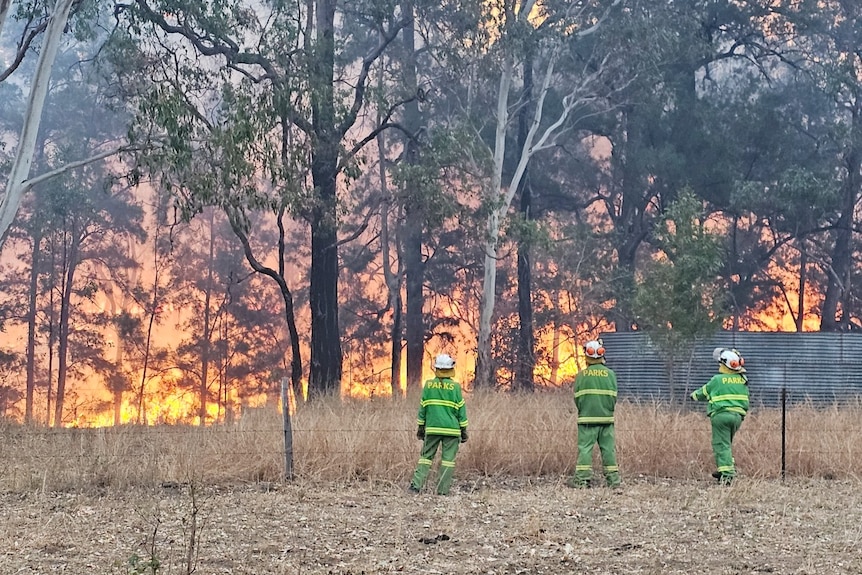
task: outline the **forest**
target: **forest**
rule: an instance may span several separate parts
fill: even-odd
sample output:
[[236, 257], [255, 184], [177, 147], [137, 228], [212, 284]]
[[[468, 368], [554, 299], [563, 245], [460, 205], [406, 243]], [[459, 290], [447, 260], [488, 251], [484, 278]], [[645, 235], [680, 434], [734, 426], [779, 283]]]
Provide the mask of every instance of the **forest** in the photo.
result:
[[644, 330], [670, 357], [717, 330], [848, 332], [861, 327], [859, 226], [862, 179], [862, 4], [847, 0], [304, 0], [223, 0], [0, 0], [0, 419], [45, 426], [230, 422], [245, 409], [277, 402], [283, 380], [298, 404], [331, 395], [371, 398], [401, 396], [420, 387], [435, 353], [450, 353], [467, 388], [528, 392], [567, 385], [581, 363], [580, 343], [608, 331]]

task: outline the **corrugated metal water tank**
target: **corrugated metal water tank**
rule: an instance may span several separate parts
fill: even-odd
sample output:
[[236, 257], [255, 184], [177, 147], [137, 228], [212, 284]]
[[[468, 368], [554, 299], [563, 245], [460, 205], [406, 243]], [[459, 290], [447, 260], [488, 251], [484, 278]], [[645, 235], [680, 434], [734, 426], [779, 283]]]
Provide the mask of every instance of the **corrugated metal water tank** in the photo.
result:
[[617, 374], [620, 396], [645, 400], [686, 400], [693, 390], [707, 382], [717, 371], [717, 363], [711, 358], [714, 347], [737, 348], [745, 359], [752, 403], [774, 405], [780, 401], [782, 387], [786, 386], [789, 402], [811, 401], [824, 404], [859, 400], [862, 396], [862, 333], [809, 333], [737, 332], [725, 331], [695, 344], [692, 352], [682, 352], [673, 361], [673, 386], [663, 356], [644, 333], [603, 333], [607, 363]]

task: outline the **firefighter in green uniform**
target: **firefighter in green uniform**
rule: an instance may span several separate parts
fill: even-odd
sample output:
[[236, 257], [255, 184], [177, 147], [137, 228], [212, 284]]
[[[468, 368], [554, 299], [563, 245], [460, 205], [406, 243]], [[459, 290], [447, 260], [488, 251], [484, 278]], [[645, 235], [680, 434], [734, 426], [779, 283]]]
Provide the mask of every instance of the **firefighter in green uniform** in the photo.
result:
[[721, 484], [730, 484], [736, 475], [736, 471], [732, 451], [732, 442], [749, 408], [749, 391], [744, 359], [736, 349], [716, 348], [713, 353], [713, 357], [719, 364], [719, 373], [715, 375], [703, 386], [692, 393], [691, 398], [696, 401], [708, 401], [707, 413], [711, 421], [712, 437], [712, 448], [717, 469], [712, 475]]
[[596, 442], [600, 448], [605, 479], [608, 486], [614, 488], [620, 486], [620, 476], [615, 454], [614, 415], [617, 393], [617, 382], [615, 372], [605, 365], [605, 351], [601, 339], [588, 341], [584, 346], [587, 366], [577, 374], [574, 385], [574, 401], [578, 412], [577, 429], [578, 454], [575, 472], [567, 484], [573, 487], [588, 487], [592, 476], [592, 455]]
[[413, 492], [419, 492], [425, 483], [439, 445], [441, 449], [440, 471], [437, 486], [437, 493], [441, 495], [448, 494], [453, 479], [456, 457], [460, 443], [466, 442], [468, 438], [467, 430], [468, 422], [466, 408], [460, 384], [453, 379], [455, 362], [448, 354], [441, 354], [436, 357], [434, 365], [435, 377], [425, 382], [417, 418], [417, 438], [424, 441], [419, 460], [409, 488]]

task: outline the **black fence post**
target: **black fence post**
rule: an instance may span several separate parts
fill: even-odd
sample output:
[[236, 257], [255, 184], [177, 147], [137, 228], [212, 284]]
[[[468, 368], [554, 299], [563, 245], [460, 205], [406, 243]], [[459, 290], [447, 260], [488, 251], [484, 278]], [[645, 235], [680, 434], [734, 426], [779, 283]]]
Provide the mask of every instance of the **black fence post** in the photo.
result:
[[783, 482], [786, 475], [786, 409], [787, 391], [786, 386], [783, 386], [781, 393], [781, 478]]

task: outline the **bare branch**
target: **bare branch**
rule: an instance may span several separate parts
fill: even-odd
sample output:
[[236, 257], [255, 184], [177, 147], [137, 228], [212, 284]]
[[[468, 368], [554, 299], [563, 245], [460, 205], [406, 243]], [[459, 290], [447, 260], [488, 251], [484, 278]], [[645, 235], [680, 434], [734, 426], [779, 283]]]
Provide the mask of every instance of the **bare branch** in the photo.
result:
[[144, 13], [148, 20], [166, 32], [180, 35], [187, 39], [202, 55], [209, 56], [223, 55], [230, 64], [239, 64], [257, 65], [266, 72], [265, 78], [275, 81], [280, 77], [272, 63], [266, 58], [259, 54], [240, 51], [239, 46], [228, 38], [219, 38], [203, 37], [197, 34], [186, 25], [172, 25], [160, 14], [156, 12], [147, 4], [146, 0], [135, 0], [138, 5]]
[[387, 129], [392, 128], [398, 129], [411, 139], [415, 138], [415, 134], [409, 133], [405, 127], [398, 123], [387, 122], [378, 126], [363, 138], [355, 143], [345, 155], [344, 159], [338, 164], [337, 169], [339, 172], [343, 169], [347, 161], [352, 158], [367, 144]]
[[356, 119], [364, 101], [364, 96], [367, 85], [367, 80], [371, 67], [387, 47], [398, 35], [402, 28], [410, 23], [412, 16], [403, 18], [394, 24], [388, 32], [381, 35], [378, 45], [364, 58], [354, 92], [354, 98], [350, 110], [338, 128], [338, 132], [342, 138], [356, 121]]
[[[48, 20], [44, 20], [39, 26], [30, 30], [22, 40], [19, 46], [15, 57], [11, 63], [0, 75], [0, 82], [4, 81], [19, 67], [31, 45], [34, 39], [47, 28]], [[8, 4], [8, 0], [3, 0]]]
[[333, 245], [328, 247], [329, 249], [337, 247], [353, 241], [361, 235], [367, 228], [373, 215], [377, 213], [380, 205], [380, 199], [378, 198], [369, 208], [365, 215], [363, 222], [357, 228], [353, 233], [346, 237], [339, 240]]
[[25, 119], [19, 138], [14, 160], [8, 174], [5, 193], [0, 204], [0, 248], [5, 242], [7, 233], [18, 210], [24, 191], [22, 184], [29, 176], [44, 105], [47, 94], [51, 72], [70, 11], [74, 0], [58, 0], [47, 26], [35, 72], [30, 88]]
[[120, 147], [105, 151], [94, 155], [87, 158], [69, 163], [35, 177], [25, 180], [22, 184], [24, 191], [26, 192], [41, 183], [70, 171], [120, 153], [137, 149], [136, 147], [121, 146]]

